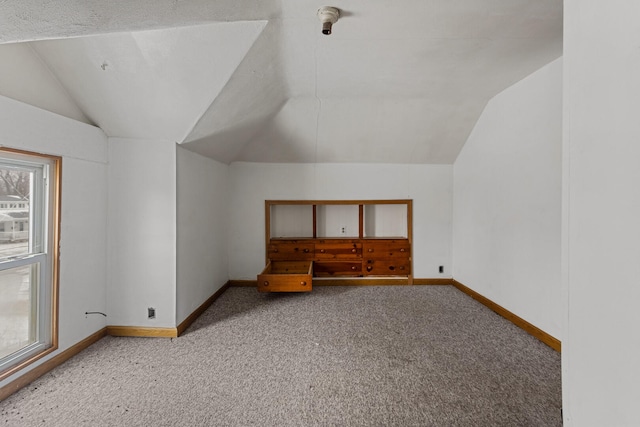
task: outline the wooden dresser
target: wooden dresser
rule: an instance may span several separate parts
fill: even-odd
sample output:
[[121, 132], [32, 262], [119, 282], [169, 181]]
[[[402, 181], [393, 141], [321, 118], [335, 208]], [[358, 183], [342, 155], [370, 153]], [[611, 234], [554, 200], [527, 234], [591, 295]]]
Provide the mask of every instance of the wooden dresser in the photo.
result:
[[[266, 235], [266, 268], [258, 277], [258, 290], [262, 292], [298, 292], [311, 291], [313, 277], [321, 278], [360, 277], [364, 278], [385, 277], [406, 277], [408, 285], [412, 283], [412, 247], [411, 242], [412, 200], [369, 200], [321, 201], [265, 201]], [[272, 234], [301, 234], [305, 237], [272, 236]], [[378, 235], [390, 230], [399, 236]], [[348, 230], [357, 236], [339, 236], [347, 234]], [[273, 215], [281, 215], [277, 220]], [[278, 210], [282, 206], [289, 208]]]

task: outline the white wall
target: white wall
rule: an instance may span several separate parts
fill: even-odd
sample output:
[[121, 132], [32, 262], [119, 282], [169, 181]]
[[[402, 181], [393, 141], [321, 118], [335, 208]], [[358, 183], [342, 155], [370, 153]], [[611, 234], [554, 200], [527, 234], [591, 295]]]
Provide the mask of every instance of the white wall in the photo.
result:
[[[109, 138], [109, 270], [107, 300], [109, 325], [155, 327], [176, 327], [176, 150], [174, 142], [151, 140]], [[147, 307], [156, 308], [156, 319], [147, 319]]]
[[640, 288], [638, 284], [640, 276], [640, 56], [640, 2], [633, 0], [606, 2], [594, 0], [565, 0], [564, 141], [564, 163], [565, 195], [563, 268], [568, 304], [568, 320], [563, 345], [563, 382], [565, 426], [640, 426], [640, 412], [637, 405], [640, 400], [640, 335], [637, 330], [640, 320]]
[[[107, 183], [107, 139], [100, 129], [0, 96], [0, 145], [54, 155], [62, 156], [62, 204], [60, 254], [59, 321], [59, 349], [19, 373], [21, 375], [107, 325], [107, 320], [101, 315], [84, 316], [86, 311], [106, 311]], [[0, 388], [17, 377], [13, 375], [0, 383]]]
[[[264, 267], [264, 243], [265, 235], [264, 212], [264, 199], [413, 199], [414, 278], [450, 277], [451, 249], [452, 165], [310, 164], [281, 164], [233, 163], [230, 167], [229, 197], [230, 201], [229, 248], [229, 274], [231, 279], [255, 280], [256, 276]], [[439, 264], [445, 267], [444, 275], [437, 272]]]
[[454, 265], [453, 276], [457, 280], [554, 336], [560, 338], [562, 320], [560, 249], [561, 217], [562, 86], [562, 60], [558, 59], [493, 98], [486, 107], [454, 165], [453, 253]]
[[228, 281], [227, 228], [229, 220], [228, 197], [228, 166], [177, 146], [177, 290], [177, 314], [176, 323], [179, 324]]

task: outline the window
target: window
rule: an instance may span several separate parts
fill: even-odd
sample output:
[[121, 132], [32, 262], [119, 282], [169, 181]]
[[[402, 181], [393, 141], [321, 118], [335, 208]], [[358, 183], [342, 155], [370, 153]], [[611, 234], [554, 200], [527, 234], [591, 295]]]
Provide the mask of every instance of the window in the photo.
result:
[[60, 158], [2, 148], [0, 152], [0, 198], [3, 202], [0, 206], [0, 379], [5, 378], [57, 348], [57, 311], [59, 216]]

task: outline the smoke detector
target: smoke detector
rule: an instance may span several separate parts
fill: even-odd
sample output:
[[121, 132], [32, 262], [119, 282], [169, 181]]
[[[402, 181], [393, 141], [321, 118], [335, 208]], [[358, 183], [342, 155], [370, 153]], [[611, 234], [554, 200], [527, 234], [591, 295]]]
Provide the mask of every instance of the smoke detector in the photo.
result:
[[340, 15], [340, 10], [334, 7], [325, 6], [320, 8], [317, 12], [318, 17], [322, 23], [322, 34], [326, 35], [330, 35], [332, 31], [332, 25], [339, 19]]

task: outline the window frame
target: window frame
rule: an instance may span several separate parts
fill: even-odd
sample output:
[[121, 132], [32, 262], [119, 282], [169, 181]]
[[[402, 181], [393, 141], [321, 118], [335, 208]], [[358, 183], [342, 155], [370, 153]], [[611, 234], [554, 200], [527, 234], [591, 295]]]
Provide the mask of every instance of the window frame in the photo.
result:
[[[59, 273], [60, 269], [59, 258], [60, 227], [61, 215], [61, 193], [62, 157], [0, 146], [0, 158], [11, 160], [24, 161], [39, 164], [48, 164], [49, 172], [46, 177], [48, 189], [44, 196], [46, 201], [47, 207], [43, 216], [46, 223], [47, 232], [44, 236], [47, 246], [42, 250], [45, 255], [27, 255], [21, 258], [20, 264], [28, 265], [29, 258], [45, 257], [47, 261], [44, 267], [41, 263], [39, 268], [46, 268], [48, 272], [48, 283], [38, 285], [38, 290], [44, 289], [47, 297], [46, 319], [38, 319], [39, 328], [43, 328], [43, 322], [49, 323], [44, 325], [48, 339], [47, 343], [36, 345], [37, 350], [26, 351], [20, 350], [12, 354], [26, 353], [14, 358], [16, 360], [4, 367], [0, 367], [0, 381], [13, 375], [33, 363], [58, 349], [59, 315]], [[30, 211], [34, 213], [34, 205], [40, 201], [30, 200]], [[38, 224], [31, 218], [29, 228], [33, 230]]]

